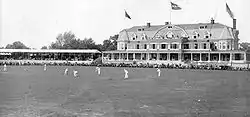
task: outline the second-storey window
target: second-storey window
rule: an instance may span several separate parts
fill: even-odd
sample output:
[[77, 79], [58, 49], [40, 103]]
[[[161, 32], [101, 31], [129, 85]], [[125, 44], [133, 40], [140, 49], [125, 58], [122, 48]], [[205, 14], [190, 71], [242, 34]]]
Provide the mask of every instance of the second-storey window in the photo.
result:
[[147, 44], [144, 44], [144, 49], [147, 49]]
[[140, 49], [140, 45], [138, 44], [137, 43], [136, 49]]
[[177, 49], [178, 48], [177, 44], [171, 44], [170, 47], [172, 49]]
[[189, 44], [184, 44], [183, 47], [185, 49], [190, 49], [189, 46]]
[[198, 49], [198, 44], [196, 42], [194, 45], [194, 49]]
[[205, 49], [207, 49], [206, 44], [205, 42], [203, 45], [204, 50]]
[[166, 49], [166, 44], [161, 44], [161, 49]]
[[152, 49], [156, 49], [156, 45], [154, 44], [152, 44]]

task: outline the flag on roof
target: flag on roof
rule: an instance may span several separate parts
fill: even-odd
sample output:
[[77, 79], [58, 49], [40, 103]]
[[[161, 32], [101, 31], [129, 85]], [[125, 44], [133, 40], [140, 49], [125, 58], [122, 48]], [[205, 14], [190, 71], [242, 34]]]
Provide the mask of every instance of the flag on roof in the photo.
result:
[[125, 11], [125, 17], [128, 17], [126, 18], [131, 19], [130, 15]]
[[232, 19], [234, 19], [234, 15], [232, 11], [230, 9], [227, 3], [226, 4], [226, 10]]
[[172, 2], [171, 1], [171, 6], [172, 10], [181, 10], [182, 8], [178, 5]]

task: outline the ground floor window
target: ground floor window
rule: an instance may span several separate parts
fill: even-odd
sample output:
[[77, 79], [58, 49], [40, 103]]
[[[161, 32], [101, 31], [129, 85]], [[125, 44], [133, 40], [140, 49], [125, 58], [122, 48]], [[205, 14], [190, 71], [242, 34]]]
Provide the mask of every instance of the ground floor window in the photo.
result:
[[234, 55], [233, 59], [234, 58], [233, 60], [244, 60], [244, 54], [242, 53], [235, 53], [232, 55]]
[[179, 56], [178, 57], [178, 53], [170, 53], [170, 60], [173, 61], [177, 61]]
[[210, 57], [211, 61], [218, 61], [219, 59], [219, 54], [218, 53], [216, 54], [210, 54]]
[[221, 61], [230, 61], [230, 53], [222, 53], [221, 56]]
[[155, 53], [150, 53], [150, 60], [157, 60], [157, 54]]
[[168, 58], [168, 54], [166, 53], [160, 53], [160, 60], [167, 60]]
[[200, 53], [193, 53], [193, 60], [195, 61], [199, 61], [200, 59]]
[[202, 57], [201, 60], [204, 61], [208, 61], [209, 60], [208, 53], [202, 53], [201, 56]]
[[129, 60], [133, 60], [133, 53], [128, 53], [128, 58]]

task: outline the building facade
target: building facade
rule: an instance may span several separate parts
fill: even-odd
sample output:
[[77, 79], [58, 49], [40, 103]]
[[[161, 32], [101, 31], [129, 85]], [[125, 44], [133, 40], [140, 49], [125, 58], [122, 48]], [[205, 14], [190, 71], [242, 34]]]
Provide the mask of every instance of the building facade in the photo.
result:
[[240, 51], [238, 48], [239, 37], [238, 36], [239, 32], [236, 28], [236, 19], [233, 20], [233, 28], [219, 23], [217, 23], [211, 18], [211, 22], [207, 23], [189, 24], [172, 24], [166, 21], [165, 25], [152, 25], [148, 23], [144, 26], [135, 26], [131, 28], [122, 30], [119, 34], [119, 37], [117, 41], [117, 51], [106, 51], [102, 53], [102, 59], [104, 63], [131, 63], [135, 62], [140, 63], [155, 63], [159, 64], [164, 63], [169, 64], [173, 63], [177, 64], [194, 63], [207, 63], [234, 64], [234, 63], [241, 64], [249, 63], [248, 62], [250, 58], [250, 54], [244, 51]]

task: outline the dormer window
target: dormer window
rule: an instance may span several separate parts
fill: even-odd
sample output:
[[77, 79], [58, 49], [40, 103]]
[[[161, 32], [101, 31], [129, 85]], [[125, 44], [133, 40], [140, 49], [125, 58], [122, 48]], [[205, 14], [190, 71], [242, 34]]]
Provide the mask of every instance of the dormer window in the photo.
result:
[[166, 36], [166, 38], [171, 38], [169, 39], [174, 38], [174, 34], [172, 32], [168, 32]]
[[146, 33], [145, 35], [144, 32], [141, 36], [141, 40], [143, 40], [147, 39]]
[[204, 38], [207, 39], [211, 37], [211, 33], [207, 31], [204, 33]]
[[193, 38], [195, 39], [199, 37], [201, 35], [197, 34], [199, 33], [195, 31], [193, 34]]
[[200, 26], [200, 29], [204, 29], [205, 27], [204, 26]]
[[172, 27], [173, 26], [169, 26], [167, 27], [171, 29]]
[[132, 39], [135, 40], [137, 39], [137, 35], [135, 34], [133, 34]]

